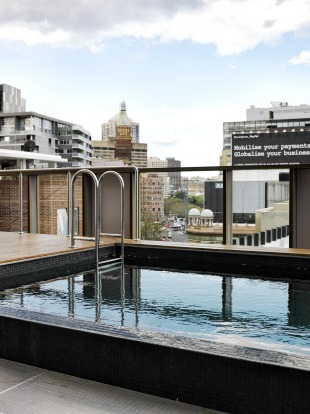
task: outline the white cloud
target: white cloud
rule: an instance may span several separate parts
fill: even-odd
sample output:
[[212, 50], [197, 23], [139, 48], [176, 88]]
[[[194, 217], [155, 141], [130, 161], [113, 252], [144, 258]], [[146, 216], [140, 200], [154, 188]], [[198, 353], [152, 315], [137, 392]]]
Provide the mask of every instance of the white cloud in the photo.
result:
[[294, 65], [304, 64], [306, 65], [310, 65], [310, 51], [301, 51], [299, 55], [292, 58], [291, 58], [289, 62]]
[[223, 145], [223, 122], [239, 119], [244, 119], [245, 115], [245, 111], [244, 106], [207, 105], [205, 106], [182, 108], [178, 107], [163, 107], [157, 112], [153, 112], [148, 116], [143, 116], [139, 121], [143, 128], [143, 137], [142, 141], [148, 143], [148, 156], [157, 156], [161, 159], [168, 157], [174, 157], [182, 161], [182, 166], [213, 165], [218, 165]]
[[239, 53], [253, 48], [261, 43], [271, 45], [277, 42], [287, 33], [304, 33], [310, 28], [310, 0], [289, 0], [181, 0], [177, 2], [162, 0], [132, 0], [128, 2], [117, 0], [12, 0], [6, 4], [6, 12], [0, 15], [0, 39], [20, 40], [31, 46], [42, 43], [54, 46], [79, 47], [89, 47], [94, 53], [102, 50], [104, 42], [111, 37], [131, 36], [165, 42], [188, 40], [204, 44], [215, 44], [220, 55], [229, 55]]

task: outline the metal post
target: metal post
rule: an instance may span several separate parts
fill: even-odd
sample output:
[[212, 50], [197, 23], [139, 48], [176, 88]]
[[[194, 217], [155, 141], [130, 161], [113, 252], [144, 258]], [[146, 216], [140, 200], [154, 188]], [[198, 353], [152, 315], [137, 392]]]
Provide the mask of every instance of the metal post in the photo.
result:
[[23, 230], [23, 176], [21, 171], [19, 174], [19, 208], [20, 212], [19, 227], [20, 227], [19, 234], [23, 234], [24, 233]]
[[124, 225], [125, 221], [124, 216], [124, 183], [122, 177], [119, 176], [121, 187], [121, 255], [122, 261], [124, 258], [124, 232], [125, 230]]
[[223, 220], [223, 244], [229, 245], [233, 245], [233, 178], [232, 171], [224, 170], [223, 173], [224, 195], [224, 203], [223, 207], [224, 211]]
[[70, 236], [71, 234], [71, 225], [70, 214], [72, 206], [71, 193], [71, 172], [69, 171], [67, 175], [67, 185], [68, 191], [67, 198], [68, 204], [67, 209], [68, 215], [67, 213], [68, 219], [68, 232], [67, 236]]
[[100, 238], [101, 228], [100, 230], [101, 223], [100, 216], [99, 218], [100, 212], [100, 188], [98, 184], [98, 182], [95, 187], [95, 196], [94, 194], [95, 202], [95, 251], [96, 271], [96, 277], [100, 278], [99, 275], [99, 248]]
[[134, 218], [135, 222], [134, 233], [135, 240], [139, 240], [140, 238], [140, 234], [139, 230], [140, 226], [140, 217], [139, 198], [139, 172], [138, 168], [134, 165], [135, 175], [135, 188], [134, 207]]
[[76, 247], [75, 243], [74, 234], [74, 182], [76, 174], [72, 177], [71, 184], [71, 194], [69, 206], [69, 220], [71, 224], [70, 225], [71, 242], [71, 246], [72, 248]]

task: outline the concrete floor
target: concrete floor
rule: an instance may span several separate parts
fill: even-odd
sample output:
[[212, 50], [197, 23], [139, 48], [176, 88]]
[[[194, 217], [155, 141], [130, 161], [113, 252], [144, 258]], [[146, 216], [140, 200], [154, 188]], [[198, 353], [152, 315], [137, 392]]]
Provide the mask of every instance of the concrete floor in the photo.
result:
[[218, 414], [219, 412], [132, 391], [74, 377], [6, 360], [0, 359], [0, 414], [37, 414], [53, 413], [78, 414], [96, 413], [113, 414], [119, 413], [134, 414], [144, 414], [148, 413], [161, 414]]

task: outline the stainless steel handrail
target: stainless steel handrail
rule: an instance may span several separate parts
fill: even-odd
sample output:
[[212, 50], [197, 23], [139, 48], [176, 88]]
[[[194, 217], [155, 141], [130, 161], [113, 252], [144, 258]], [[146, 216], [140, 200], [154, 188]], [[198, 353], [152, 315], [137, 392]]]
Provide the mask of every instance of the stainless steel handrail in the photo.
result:
[[[114, 171], [110, 170], [105, 172], [99, 177], [98, 182], [98, 196], [99, 200], [98, 207], [100, 212], [101, 206], [101, 186], [102, 180], [106, 175], [111, 174], [117, 177], [119, 181], [121, 188], [121, 235], [120, 233], [121, 241], [121, 259], [124, 259], [124, 222], [125, 224], [124, 217], [124, 181], [120, 174]], [[98, 222], [99, 232], [99, 236], [100, 238], [101, 224], [101, 213]], [[115, 234], [110, 234], [111, 236], [115, 236]], [[105, 235], [110, 235], [106, 233], [105, 233]]]
[[[84, 240], [95, 241], [95, 255], [96, 273], [99, 269], [99, 244], [101, 235], [120, 236], [121, 238], [121, 251], [120, 260], [124, 259], [124, 211], [124, 181], [120, 174], [114, 171], [106, 171], [98, 178], [93, 172], [87, 169], [81, 169], [73, 175], [70, 181], [70, 189], [69, 193], [71, 196], [68, 201], [69, 209], [71, 240], [71, 248], [76, 248], [75, 241], [76, 239]], [[76, 178], [82, 173], [90, 175], [93, 179], [95, 191], [94, 193], [95, 213], [95, 237], [90, 237], [84, 238], [80, 236], [75, 236], [74, 221], [74, 186]], [[118, 178], [121, 188], [121, 233], [117, 234], [101, 233], [101, 187], [102, 179], [108, 174], [113, 174]]]

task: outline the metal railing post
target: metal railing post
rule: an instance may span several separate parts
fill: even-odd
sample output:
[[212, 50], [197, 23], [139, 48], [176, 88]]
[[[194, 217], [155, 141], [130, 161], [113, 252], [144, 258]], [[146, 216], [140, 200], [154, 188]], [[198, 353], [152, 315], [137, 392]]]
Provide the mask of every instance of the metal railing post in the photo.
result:
[[135, 188], [134, 207], [134, 218], [135, 222], [134, 233], [135, 240], [139, 240], [140, 238], [140, 230], [139, 232], [140, 226], [140, 217], [139, 198], [139, 172], [138, 168], [134, 165], [135, 175]]
[[68, 187], [67, 202], [68, 202], [67, 209], [68, 215], [67, 213], [68, 219], [68, 232], [67, 236], [70, 236], [71, 234], [71, 224], [70, 215], [72, 202], [71, 197], [71, 173], [70, 170], [67, 174], [67, 189]]
[[19, 234], [23, 234], [24, 233], [23, 228], [23, 176], [21, 171], [19, 174], [19, 211], [20, 215], [19, 220]]
[[223, 171], [224, 196], [224, 203], [223, 208], [224, 212], [223, 217], [223, 244], [228, 245], [233, 245], [233, 175], [232, 171], [228, 171]]

